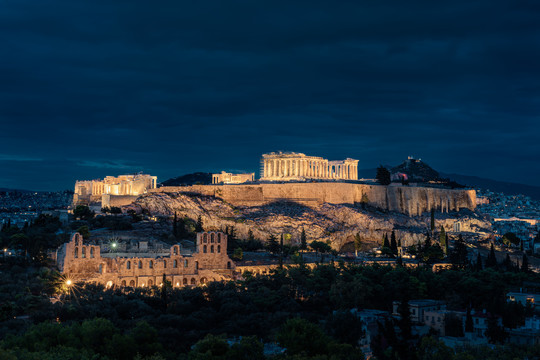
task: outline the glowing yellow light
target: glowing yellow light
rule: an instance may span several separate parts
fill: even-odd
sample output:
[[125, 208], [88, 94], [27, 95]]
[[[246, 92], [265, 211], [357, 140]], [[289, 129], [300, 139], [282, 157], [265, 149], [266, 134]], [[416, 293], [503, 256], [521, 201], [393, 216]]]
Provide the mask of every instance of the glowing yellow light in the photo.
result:
[[68, 279], [66, 282], [66, 285], [69, 286], [72, 284], [72, 281]]
[[116, 248], [117, 244], [116, 243], [112, 243], [112, 247], [115, 248]]
[[4, 248], [4, 252], [7, 252], [7, 248]]

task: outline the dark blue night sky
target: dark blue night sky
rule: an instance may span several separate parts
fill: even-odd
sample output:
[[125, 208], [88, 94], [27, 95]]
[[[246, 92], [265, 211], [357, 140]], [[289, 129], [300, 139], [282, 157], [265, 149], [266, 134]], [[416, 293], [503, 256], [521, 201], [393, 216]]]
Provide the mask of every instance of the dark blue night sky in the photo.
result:
[[185, 1], [95, 0], [69, 1], [1, 0], [0, 5], [0, 187], [52, 190], [72, 189], [75, 180], [142, 171], [153, 174], [161, 180], [195, 171], [257, 171], [261, 153], [280, 150], [297, 151], [332, 159], [359, 158], [359, 168], [373, 168], [381, 164], [397, 165], [409, 155], [420, 157], [437, 170], [533, 184], [540, 178], [540, 4], [536, 1], [274, 1]]

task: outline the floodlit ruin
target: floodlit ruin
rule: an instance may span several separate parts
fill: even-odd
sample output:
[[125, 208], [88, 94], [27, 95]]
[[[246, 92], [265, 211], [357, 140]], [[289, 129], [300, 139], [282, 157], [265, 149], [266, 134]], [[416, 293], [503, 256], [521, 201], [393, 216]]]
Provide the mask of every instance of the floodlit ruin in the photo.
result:
[[232, 279], [236, 266], [227, 254], [227, 235], [220, 232], [203, 232], [197, 234], [195, 251], [183, 248], [179, 243], [169, 247], [158, 246], [159, 244], [150, 245], [146, 242], [139, 242], [135, 247], [117, 243], [94, 245], [84, 242], [82, 235], [78, 233], [73, 234], [70, 241], [62, 245], [56, 252], [57, 265], [66, 278], [73, 282], [90, 282], [102, 284], [108, 287], [115, 286], [145, 287], [161, 285], [164, 277], [175, 287], [202, 285], [210, 281]]

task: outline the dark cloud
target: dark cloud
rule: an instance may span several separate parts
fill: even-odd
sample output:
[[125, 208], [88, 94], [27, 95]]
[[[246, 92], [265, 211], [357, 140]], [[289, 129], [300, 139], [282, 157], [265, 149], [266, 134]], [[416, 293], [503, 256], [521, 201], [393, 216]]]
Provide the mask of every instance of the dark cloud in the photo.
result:
[[540, 60], [540, 5], [535, 1], [456, 1], [444, 3], [429, 1], [358, 2], [302, 1], [287, 2], [245, 1], [162, 2], [155, 4], [140, 0], [124, 1], [53, 1], [4, 0], [0, 14], [0, 126], [0, 186], [51, 190], [72, 187], [73, 180], [145, 170], [164, 179], [188, 172], [239, 169], [257, 171], [261, 152], [291, 150], [337, 159], [347, 157], [359, 158], [361, 168], [371, 168], [381, 164], [397, 164], [409, 154], [421, 157], [440, 171], [484, 176], [533, 184], [540, 175], [538, 146], [540, 92], [538, 64]]

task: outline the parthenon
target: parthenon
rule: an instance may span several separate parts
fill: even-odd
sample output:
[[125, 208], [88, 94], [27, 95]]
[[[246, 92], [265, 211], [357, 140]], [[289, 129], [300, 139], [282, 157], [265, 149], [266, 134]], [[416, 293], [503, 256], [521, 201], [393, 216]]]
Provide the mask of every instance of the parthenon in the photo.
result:
[[321, 157], [307, 156], [302, 153], [286, 152], [288, 153], [281, 152], [275, 153], [262, 154], [262, 161], [261, 181], [289, 181], [311, 179], [358, 180], [358, 160], [348, 158], [341, 161], [330, 161]]

